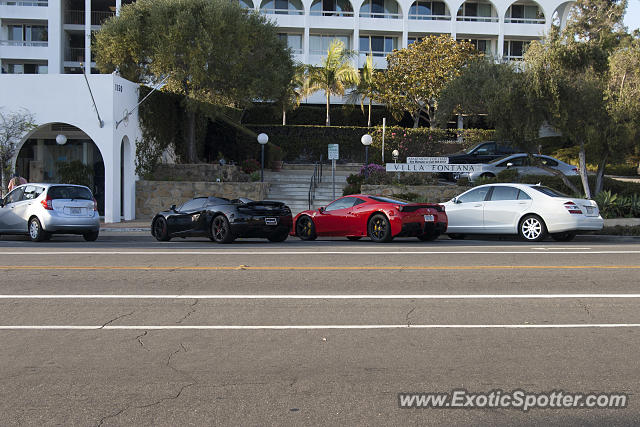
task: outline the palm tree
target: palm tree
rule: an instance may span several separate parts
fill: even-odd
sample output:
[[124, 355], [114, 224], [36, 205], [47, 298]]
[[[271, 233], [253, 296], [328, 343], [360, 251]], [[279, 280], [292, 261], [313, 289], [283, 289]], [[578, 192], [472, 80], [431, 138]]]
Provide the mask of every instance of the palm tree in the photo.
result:
[[359, 81], [359, 71], [351, 64], [351, 59], [354, 54], [350, 51], [345, 49], [344, 43], [338, 39], [334, 39], [331, 43], [327, 52], [327, 56], [323, 58], [319, 67], [309, 67], [309, 95], [318, 91], [324, 91], [326, 96], [326, 126], [330, 126], [330, 116], [329, 112], [331, 95], [343, 96], [347, 87], [357, 84]]
[[282, 105], [282, 126], [286, 125], [286, 115], [287, 111], [296, 109], [307, 95], [308, 91], [308, 77], [306, 73], [306, 66], [297, 62], [294, 66], [294, 73], [290, 82], [286, 89], [281, 101]]
[[349, 94], [347, 98], [347, 102], [352, 103], [359, 103], [364, 114], [364, 99], [367, 98], [368, 102], [368, 114], [367, 127], [371, 127], [371, 120], [372, 98], [375, 88], [373, 77], [374, 71], [372, 54], [371, 53], [367, 55], [365, 64], [360, 72], [360, 77], [359, 82], [355, 89], [351, 92]]

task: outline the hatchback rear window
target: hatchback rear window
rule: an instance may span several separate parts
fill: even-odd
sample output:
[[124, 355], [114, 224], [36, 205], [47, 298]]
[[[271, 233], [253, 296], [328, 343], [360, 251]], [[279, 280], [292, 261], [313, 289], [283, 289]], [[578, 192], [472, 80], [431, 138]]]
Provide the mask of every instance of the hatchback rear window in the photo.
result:
[[54, 186], [50, 187], [47, 194], [50, 199], [72, 199], [89, 200], [93, 200], [93, 197], [91, 193], [88, 189], [84, 187], [66, 186]]

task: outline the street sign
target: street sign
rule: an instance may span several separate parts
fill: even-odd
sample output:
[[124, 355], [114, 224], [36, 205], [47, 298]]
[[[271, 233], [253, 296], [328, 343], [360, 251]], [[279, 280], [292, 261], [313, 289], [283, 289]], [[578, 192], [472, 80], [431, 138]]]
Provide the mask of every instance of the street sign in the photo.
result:
[[449, 158], [447, 157], [407, 157], [407, 163], [409, 164], [430, 163], [442, 164], [443, 163], [448, 164], [449, 162]]
[[331, 160], [338, 160], [339, 158], [339, 144], [328, 144], [328, 159]]
[[480, 164], [454, 164], [432, 163], [416, 163], [412, 164], [406, 163], [386, 163], [386, 172], [412, 172], [435, 173], [445, 172], [458, 173], [468, 173], [481, 171], [484, 165]]

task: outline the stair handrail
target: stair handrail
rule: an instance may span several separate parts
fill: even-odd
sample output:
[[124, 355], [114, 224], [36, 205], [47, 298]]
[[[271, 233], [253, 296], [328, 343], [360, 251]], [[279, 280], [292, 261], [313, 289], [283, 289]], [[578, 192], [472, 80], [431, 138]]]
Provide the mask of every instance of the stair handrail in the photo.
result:
[[314, 164], [314, 170], [310, 180], [310, 183], [308, 195], [308, 200], [309, 210], [312, 210], [313, 200], [315, 200], [315, 190], [318, 185], [322, 180], [323, 171], [322, 164], [323, 156], [321, 155], [319, 161]]

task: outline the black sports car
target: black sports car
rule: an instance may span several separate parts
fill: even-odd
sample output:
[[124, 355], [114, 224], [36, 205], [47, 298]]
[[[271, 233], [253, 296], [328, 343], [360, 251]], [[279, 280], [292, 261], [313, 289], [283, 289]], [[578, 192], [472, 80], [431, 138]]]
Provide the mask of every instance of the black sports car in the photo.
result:
[[282, 202], [272, 201], [254, 201], [244, 198], [231, 200], [217, 197], [197, 197], [186, 202], [177, 208], [174, 204], [169, 210], [158, 213], [152, 221], [151, 228], [152, 235], [159, 241], [167, 241], [174, 237], [185, 237], [206, 236], [219, 243], [230, 243], [239, 237], [266, 238], [273, 242], [281, 242], [287, 239], [292, 223], [291, 209]]

